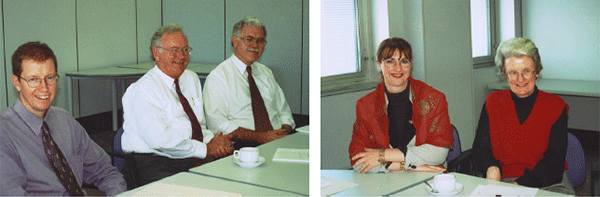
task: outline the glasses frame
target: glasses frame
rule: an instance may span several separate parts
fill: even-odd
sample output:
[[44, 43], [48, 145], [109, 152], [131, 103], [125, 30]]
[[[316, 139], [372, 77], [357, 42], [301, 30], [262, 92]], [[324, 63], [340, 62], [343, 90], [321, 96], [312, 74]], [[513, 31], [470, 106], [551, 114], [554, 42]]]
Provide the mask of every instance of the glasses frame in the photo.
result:
[[237, 40], [243, 40], [245, 45], [249, 46], [252, 42], [256, 42], [257, 45], [261, 47], [265, 47], [266, 46], [268, 42], [263, 38], [255, 38], [251, 36], [242, 37], [238, 36], [235, 36], [239, 39]]
[[[509, 80], [517, 80], [519, 76], [523, 77], [523, 79], [529, 79], [533, 78], [536, 73], [535, 69], [533, 70], [525, 69], [524, 72], [511, 71], [506, 73], [508, 81]], [[511, 75], [512, 72], [519, 73], [515, 76], [516, 75]], [[524, 73], [526, 72], [530, 73], [528, 74]]]
[[[383, 60], [382, 63], [386, 68], [395, 68], [397, 64], [398, 65], [402, 68], [409, 68], [413, 65], [412, 64], [409, 60], [405, 58], [400, 60], [395, 60], [397, 59], [388, 58], [390, 59]], [[394, 62], [393, 65], [388, 65], [387, 61], [391, 59]], [[409, 63], [404, 64], [401, 62], [404, 60], [405, 60]]]
[[166, 51], [170, 53], [168, 54], [174, 56], [176, 54], [180, 52], [184, 52], [184, 54], [186, 54], [184, 50], [188, 49], [187, 50], [187, 55], [191, 55], [191, 54], [193, 50], [193, 48], [191, 47], [186, 47], [178, 49], [174, 48], [170, 48], [170, 49], [162, 47], [163, 46], [155, 46], [158, 48], [166, 50]]
[[[36, 88], [40, 86], [42, 81], [43, 80], [48, 86], [52, 86], [57, 85], [60, 78], [60, 77], [57, 73], [56, 75], [48, 77], [40, 78], [34, 77], [27, 79], [24, 78], [18, 75], [19, 79], [24, 79], [22, 80], [26, 81], [27, 85], [32, 88]], [[50, 83], [49, 84], [49, 79], [50, 81], [54, 80], [54, 82]], [[55, 79], [50, 79], [50, 78], [54, 78]]]

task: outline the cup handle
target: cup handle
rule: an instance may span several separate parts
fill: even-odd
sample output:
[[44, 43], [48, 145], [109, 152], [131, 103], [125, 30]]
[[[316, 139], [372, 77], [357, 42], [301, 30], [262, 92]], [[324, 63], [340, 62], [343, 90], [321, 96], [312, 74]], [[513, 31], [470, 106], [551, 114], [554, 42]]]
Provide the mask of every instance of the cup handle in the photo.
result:
[[238, 150], [235, 150], [233, 154], [234, 158], [239, 159], [240, 155]]

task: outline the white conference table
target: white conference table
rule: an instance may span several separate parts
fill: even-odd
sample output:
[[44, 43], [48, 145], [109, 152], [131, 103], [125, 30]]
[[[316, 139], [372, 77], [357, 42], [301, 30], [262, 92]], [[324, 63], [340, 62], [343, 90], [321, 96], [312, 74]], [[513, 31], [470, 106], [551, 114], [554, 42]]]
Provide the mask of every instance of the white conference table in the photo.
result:
[[293, 196], [298, 194], [296, 194], [280, 190], [270, 189], [242, 183], [234, 182], [212, 177], [204, 176], [197, 174], [187, 172], [183, 172], [165, 178], [155, 182], [119, 194], [119, 196], [199, 196], [222, 196], [225, 194], [213, 193], [208, 193], [206, 190], [220, 191], [225, 192], [239, 194], [243, 196]]
[[[144, 75], [149, 70], [155, 66], [155, 62], [147, 62], [145, 63], [133, 64], [117, 66], [70, 72], [64, 73], [67, 78], [67, 96], [69, 111], [75, 115], [73, 105], [73, 94], [72, 96], [73, 88], [73, 80], [86, 79], [110, 79], [112, 91], [112, 116], [113, 130], [118, 130], [118, 104], [119, 100], [117, 90], [117, 84], [121, 84], [121, 91], [124, 91], [124, 79], [138, 78]], [[217, 65], [213, 65], [193, 63], [189, 63], [187, 69], [196, 72], [201, 80], [205, 80], [207, 76]]]
[[[525, 186], [520, 186], [509, 183], [494, 181], [483, 178], [468, 175], [459, 173], [453, 173], [449, 173], [455, 175], [457, 182], [463, 184], [463, 190], [459, 193], [453, 196], [467, 196], [471, 194], [475, 190], [478, 185], [495, 185], [513, 187], [519, 188], [519, 187], [523, 188]], [[389, 196], [434, 196], [426, 191], [427, 187], [421, 180], [421, 183], [415, 186], [391, 195]], [[563, 194], [539, 189], [535, 196], [569, 196], [564, 194]]]
[[434, 175], [439, 174], [437, 173], [404, 171], [397, 171], [386, 173], [359, 173], [352, 170], [321, 170], [321, 177], [326, 177], [334, 179], [358, 184], [358, 186], [347, 189], [334, 194], [331, 196], [379, 196], [390, 195], [414, 186], [426, 180], [432, 179]]
[[309, 149], [309, 133], [297, 132], [280, 139], [258, 146], [260, 156], [265, 158], [265, 162], [260, 166], [253, 168], [243, 168], [234, 163], [232, 155], [227, 157], [190, 169], [190, 173], [196, 173], [200, 175], [218, 178], [235, 182], [243, 183], [268, 188], [288, 191], [297, 195], [309, 195], [309, 163], [297, 162], [290, 162], [272, 161], [274, 154], [278, 148], [305, 149]]

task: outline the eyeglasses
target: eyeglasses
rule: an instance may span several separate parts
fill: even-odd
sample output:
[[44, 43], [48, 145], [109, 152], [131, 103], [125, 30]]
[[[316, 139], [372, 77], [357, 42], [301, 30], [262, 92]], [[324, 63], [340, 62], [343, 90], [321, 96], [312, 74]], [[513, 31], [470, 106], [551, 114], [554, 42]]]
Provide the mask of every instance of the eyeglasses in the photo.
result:
[[267, 42], [264, 38], [258, 38], [258, 39], [251, 36], [248, 36], [243, 38], [239, 37], [238, 38], [238, 39], [242, 39], [246, 45], [250, 45], [252, 43], [256, 41], [257, 45], [261, 47], [262, 47], [266, 46]]
[[52, 76], [44, 78], [34, 78], [26, 79], [19, 76], [19, 78], [25, 80], [30, 88], [35, 88], [41, 85], [42, 80], [44, 79], [45, 83], [50, 86], [56, 85], [59, 79], [59, 76], [57, 75], [53, 76]]
[[169, 55], [173, 55], [172, 56], [180, 52], [182, 52], [187, 55], [190, 55], [193, 49], [194, 48], [189, 47], [179, 48], [174, 47], [169, 49], [159, 46], [157, 46], [157, 48], [161, 48], [169, 52]]
[[535, 72], [535, 71], [527, 69], [522, 72], [512, 71], [508, 72], [508, 76], [509, 80], [514, 80], [518, 79], [519, 75], [521, 75], [524, 79], [528, 79], [532, 78]]
[[407, 59], [404, 59], [398, 60], [390, 58], [383, 61], [384, 66], [388, 68], [392, 68], [399, 64], [402, 68], [409, 68], [411, 66], [411, 62]]

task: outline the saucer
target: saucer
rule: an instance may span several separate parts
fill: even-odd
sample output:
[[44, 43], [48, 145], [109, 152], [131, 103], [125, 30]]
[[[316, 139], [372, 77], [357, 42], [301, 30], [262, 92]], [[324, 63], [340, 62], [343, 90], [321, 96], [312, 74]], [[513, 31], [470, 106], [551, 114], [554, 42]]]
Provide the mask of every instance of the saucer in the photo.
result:
[[253, 168], [259, 166], [265, 162], [265, 158], [263, 157], [259, 157], [258, 161], [254, 162], [243, 162], [236, 158], [233, 158], [233, 161], [238, 165], [244, 168]]
[[441, 193], [433, 193], [431, 188], [427, 186], [426, 185], [426, 189], [430, 194], [434, 195], [445, 196], [453, 195], [457, 194], [461, 192], [463, 188], [463, 185], [460, 183], [456, 182], [455, 189], [453, 191]]

